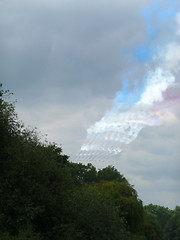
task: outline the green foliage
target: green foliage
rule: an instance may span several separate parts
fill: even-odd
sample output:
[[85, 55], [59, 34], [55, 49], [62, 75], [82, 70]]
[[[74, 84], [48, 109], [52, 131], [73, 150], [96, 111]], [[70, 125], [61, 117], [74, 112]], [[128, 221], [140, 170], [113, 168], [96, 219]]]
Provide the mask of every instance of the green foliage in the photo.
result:
[[116, 170], [113, 166], [109, 166], [105, 168], [98, 171], [97, 180], [98, 181], [114, 181], [112, 180], [120, 181], [120, 182], [124, 181], [128, 182], [127, 181], [117, 170], [117, 168]]
[[75, 163], [70, 163], [69, 165], [71, 172], [71, 176], [74, 181], [75, 184], [77, 185], [81, 185], [85, 183], [97, 182], [97, 172], [95, 167], [91, 164], [90, 163], [86, 166], [80, 163], [79, 164]]
[[66, 214], [66, 224], [64, 225], [63, 234], [64, 237], [69, 237], [67, 239], [77, 240], [82, 239], [87, 239], [100, 240], [98, 239], [107, 240], [105, 239], [112, 240], [118, 240], [127, 238], [127, 234], [124, 223], [122, 218], [119, 218], [117, 209], [110, 204], [99, 196], [94, 192], [85, 187], [76, 190], [73, 194], [68, 202], [68, 206], [66, 209], [67, 213]]
[[139, 200], [136, 192], [132, 186], [127, 182], [125, 181], [121, 182], [115, 181], [102, 181], [104, 182], [97, 183], [90, 186], [90, 189], [95, 191], [96, 192], [102, 197], [105, 199], [109, 200], [110, 203], [114, 206], [118, 208], [119, 212], [119, 216], [125, 218], [127, 223], [127, 230], [128, 230], [133, 233], [139, 232], [142, 230], [141, 225], [142, 227], [143, 217], [143, 211], [142, 204], [141, 200]]
[[75, 184], [80, 185], [84, 184], [85, 183], [90, 183], [104, 181], [111, 181], [115, 180], [121, 182], [127, 182], [127, 181], [113, 166], [109, 166], [105, 168], [98, 171], [96, 169], [92, 164], [88, 163], [87, 166], [80, 163], [79, 164], [75, 163], [71, 163], [70, 166], [72, 178], [74, 179]]
[[35, 240], [43, 240], [42, 236], [38, 233], [35, 233], [35, 231], [31, 229], [31, 227], [28, 228], [28, 226], [26, 230], [21, 230], [17, 236], [13, 236], [10, 234], [6, 232], [7, 233], [3, 232], [0, 232], [0, 239], [5, 240], [28, 240], [26, 239]]
[[169, 209], [154, 205], [145, 206], [145, 213], [142, 207], [142, 202], [138, 197], [136, 190], [128, 182], [114, 167], [110, 166], [98, 171], [92, 164], [85, 165], [72, 163], [68, 162], [68, 157], [62, 154], [62, 149], [55, 144], [46, 141], [42, 142], [36, 129], [27, 129], [19, 120], [15, 111], [14, 103], [9, 102], [11, 92], [0, 89], [0, 201], [0, 239], [7, 240], [24, 240], [28, 239], [35, 240], [100, 240], [162, 240], [162, 235], [158, 220], [163, 229], [165, 225], [166, 240], [179, 240], [180, 212], [178, 206], [173, 214]]
[[144, 233], [147, 240], [162, 240], [163, 238], [163, 236], [161, 228], [157, 220], [157, 217], [153, 214], [149, 212], [145, 212], [144, 215]]
[[143, 235], [138, 235], [132, 234], [130, 240], [147, 240], [147, 238]]
[[61, 220], [59, 216], [63, 213], [63, 205], [66, 198], [71, 187], [71, 181], [70, 174], [66, 166], [67, 160], [67, 156], [61, 154], [61, 149], [54, 144], [46, 143], [41, 143], [35, 130], [31, 130], [25, 129], [23, 125], [18, 122], [18, 118], [14, 111], [14, 106], [10, 103], [4, 102], [4, 92], [1, 90], [0, 113], [0, 138], [1, 146], [0, 157], [1, 161], [0, 188], [0, 223], [1, 235], [9, 235], [15, 237], [22, 236], [18, 238], [23, 239], [22, 235], [30, 234], [30, 230], [32, 231], [32, 235], [31, 239], [40, 238], [33, 234], [33, 231], [38, 233], [43, 236], [48, 236], [55, 225], [61, 225]]
[[85, 183], [96, 181], [97, 170], [91, 165], [76, 165], [67, 161], [68, 157], [62, 154], [62, 149], [53, 144], [47, 142], [42, 143], [35, 128], [31, 130], [27, 129], [19, 121], [14, 109], [14, 105], [5, 101], [4, 97], [8, 96], [9, 92], [0, 91], [0, 137], [1, 145], [0, 158], [1, 162], [0, 187], [0, 239], [22, 240], [27, 239], [39, 240], [80, 239], [119, 239], [125, 240], [127, 235], [122, 218], [119, 217], [115, 208], [88, 189]]
[[[168, 240], [174, 240], [180, 239], [180, 207], [176, 207], [176, 208], [174, 211], [169, 209], [162, 206], [155, 205], [151, 204], [144, 206], [144, 207], [146, 214], [151, 215], [151, 218], [154, 218], [156, 223], [158, 222], [161, 228], [161, 230], [163, 233], [163, 239]], [[148, 229], [148, 233], [150, 230], [151, 229]], [[156, 229], [158, 228], [156, 225]]]
[[178, 205], [175, 209], [174, 213], [173, 214], [167, 223], [165, 227], [165, 231], [164, 229], [165, 235], [165, 240], [180, 240], [180, 208]]
[[145, 211], [153, 214], [156, 216], [157, 216], [157, 220], [159, 223], [162, 229], [163, 231], [166, 224], [172, 215], [173, 213], [173, 211], [168, 208], [164, 208], [166, 207], [150, 204], [146, 206], [144, 206]]

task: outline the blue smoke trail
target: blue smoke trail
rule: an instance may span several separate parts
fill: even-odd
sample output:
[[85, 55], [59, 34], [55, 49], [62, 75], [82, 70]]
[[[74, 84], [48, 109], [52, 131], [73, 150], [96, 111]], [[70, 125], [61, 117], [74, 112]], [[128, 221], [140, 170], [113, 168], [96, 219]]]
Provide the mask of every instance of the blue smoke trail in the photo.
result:
[[180, 57], [176, 56], [173, 65], [169, 63], [176, 48], [180, 48], [179, 42], [175, 39], [178, 39], [176, 17], [178, 13], [177, 8], [177, 1], [173, 0], [153, 0], [151, 4], [145, 7], [141, 13], [143, 19], [146, 25], [147, 42], [138, 45], [134, 50], [134, 58], [136, 62], [150, 65], [155, 62], [157, 67], [146, 73], [146, 74], [142, 79], [142, 83], [139, 87], [135, 86], [132, 86], [128, 80], [129, 75], [133, 72], [129, 71], [122, 76], [122, 88], [120, 92], [117, 92], [113, 102], [113, 106], [111, 110], [107, 112], [103, 118], [87, 129], [87, 137], [77, 157], [77, 161], [91, 161], [94, 159], [99, 160], [120, 153], [125, 145], [128, 144], [136, 138], [141, 130], [145, 127], [161, 124], [164, 115], [169, 115], [168, 109], [164, 114], [162, 105], [165, 100], [165, 91], [174, 86], [176, 81], [175, 77], [170, 70], [177, 65], [178, 60], [180, 64]]
[[[144, 63], [149, 63], [153, 61], [154, 56], [156, 56], [161, 49], [160, 46], [163, 42], [159, 43], [159, 45], [157, 48], [157, 40], [159, 40], [161, 34], [166, 31], [171, 32], [175, 30], [172, 24], [174, 20], [177, 13], [177, 9], [176, 7], [177, 5], [175, 0], [166, 0], [168, 1], [160, 0], [154, 0], [150, 6], [146, 6], [142, 11], [141, 14], [143, 19], [144, 19], [146, 26], [146, 32], [148, 37], [148, 41], [145, 43], [139, 45], [135, 48], [134, 53], [135, 59], [137, 62]], [[164, 37], [162, 41], [165, 41]], [[171, 22], [170, 26], [168, 24]]]
[[[177, 4], [176, 0], [165, 0], [167, 1], [161, 0], [155, 0], [151, 2], [153, 3], [142, 10], [142, 16], [146, 24], [146, 30], [147, 34], [151, 40], [157, 38], [161, 31], [165, 30], [167, 27], [168, 20], [169, 21], [174, 19], [177, 13], [177, 7], [176, 9]], [[172, 28], [172, 26], [169, 27]]]

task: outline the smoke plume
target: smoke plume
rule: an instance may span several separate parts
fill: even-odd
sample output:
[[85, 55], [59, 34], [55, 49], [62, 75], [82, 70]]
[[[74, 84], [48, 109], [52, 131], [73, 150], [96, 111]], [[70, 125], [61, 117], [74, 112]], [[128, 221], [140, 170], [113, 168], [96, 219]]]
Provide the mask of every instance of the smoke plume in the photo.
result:
[[112, 105], [112, 109], [106, 112], [106, 114], [98, 121], [87, 129], [87, 137], [81, 148], [76, 160], [79, 161], [85, 161], [100, 160], [112, 156], [121, 152], [124, 146], [136, 139], [140, 131], [147, 126], [157, 126], [161, 124], [165, 121], [173, 120], [175, 117], [175, 109], [180, 99], [179, 96], [179, 88], [178, 75], [180, 71], [180, 13], [177, 12], [178, 6], [177, 1], [173, 0], [162, 1], [158, 0], [152, 2], [150, 6], [146, 6], [142, 12], [142, 18], [146, 25], [147, 37], [148, 41], [135, 47], [134, 52], [134, 60], [139, 63], [148, 65], [148, 70], [142, 78], [138, 87], [133, 88], [127, 78], [123, 83], [122, 90], [117, 92]]

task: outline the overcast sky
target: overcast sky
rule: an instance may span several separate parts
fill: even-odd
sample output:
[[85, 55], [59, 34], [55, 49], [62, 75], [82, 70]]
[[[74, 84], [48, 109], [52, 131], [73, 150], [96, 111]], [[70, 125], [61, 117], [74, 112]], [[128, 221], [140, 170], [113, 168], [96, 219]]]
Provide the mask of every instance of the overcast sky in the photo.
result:
[[[136, 72], [130, 81], [139, 81], [148, 66], [140, 66], [132, 60], [131, 51], [136, 45], [146, 41], [146, 28], [140, 13], [143, 7], [149, 4], [151, 0], [128, 0], [124, 1], [114, 0], [31, 0], [1, 0], [0, 5], [0, 78], [4, 89], [9, 89], [17, 100], [16, 108], [20, 119], [24, 121], [26, 125], [36, 126], [44, 134], [48, 134], [48, 139], [62, 146], [64, 153], [72, 157], [78, 152], [86, 137], [86, 129], [101, 118], [107, 110], [111, 108], [112, 101], [117, 91], [120, 91], [122, 86], [121, 79], [122, 74], [129, 71]], [[113, 165], [133, 184], [144, 204], [154, 203], [172, 208], [180, 204], [180, 143], [179, 139], [180, 133], [180, 115], [177, 111], [175, 121], [168, 122], [160, 126], [145, 128], [140, 134], [136, 140], [127, 146], [122, 154], [103, 162], [94, 161], [93, 163], [98, 169], [109, 165]], [[140, 69], [137, 73], [136, 68]]]

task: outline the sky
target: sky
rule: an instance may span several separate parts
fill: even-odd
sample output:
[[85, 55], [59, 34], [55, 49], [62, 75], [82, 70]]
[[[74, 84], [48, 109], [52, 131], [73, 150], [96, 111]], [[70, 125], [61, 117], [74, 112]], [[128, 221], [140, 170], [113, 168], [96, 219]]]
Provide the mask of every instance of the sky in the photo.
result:
[[[122, 101], [127, 102], [127, 88], [122, 84], [128, 83], [128, 91], [136, 89], [143, 89], [143, 80], [148, 72], [155, 69], [157, 65], [171, 71], [175, 77], [176, 86], [167, 93], [169, 99], [179, 98], [179, 81], [180, 51], [178, 35], [180, 35], [180, 28], [174, 29], [176, 25], [166, 18], [173, 19], [180, 25], [180, 14], [180, 5], [176, 6], [176, 11], [170, 8], [175, 0], [168, 0], [169, 4], [166, 11], [162, 12], [155, 4], [162, 1], [138, 0], [128, 0], [124, 1], [112, 0], [54, 0], [50, 1], [44, 0], [1, 0], [0, 6], [0, 78], [4, 89], [8, 89], [14, 93], [13, 99], [17, 99], [16, 110], [20, 118], [27, 126], [36, 127], [43, 135], [47, 134], [47, 139], [62, 146], [63, 153], [69, 155], [72, 162], [85, 141], [88, 129], [105, 116], [107, 112], [111, 112], [116, 101]], [[94, 159], [91, 163], [99, 169], [111, 165], [118, 169], [136, 189], [144, 204], [153, 203], [174, 209], [175, 205], [180, 205], [180, 138], [180, 112], [179, 103], [173, 100], [172, 102], [165, 101], [163, 106], [160, 102], [153, 107], [169, 110], [164, 112], [163, 121], [159, 124], [149, 125], [142, 129], [134, 140], [123, 147], [122, 153], [102, 160]], [[155, 11], [159, 18], [151, 22], [151, 11]], [[122, 105], [120, 111], [124, 111], [127, 106]], [[81, 163], [87, 164], [87, 160]]]

